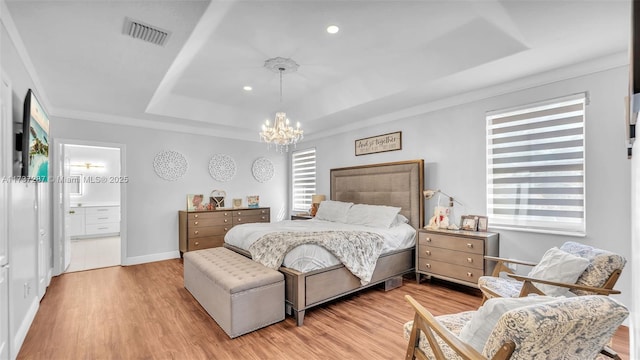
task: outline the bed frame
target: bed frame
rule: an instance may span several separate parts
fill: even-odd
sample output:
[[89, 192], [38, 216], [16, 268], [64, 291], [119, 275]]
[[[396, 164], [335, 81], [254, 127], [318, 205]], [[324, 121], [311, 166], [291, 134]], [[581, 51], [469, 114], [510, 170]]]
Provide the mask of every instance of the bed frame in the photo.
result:
[[[409, 223], [417, 229], [424, 225], [423, 202], [423, 184], [424, 164], [423, 160], [407, 161], [332, 169], [330, 173], [331, 182], [330, 197], [333, 200], [376, 205], [385, 205], [401, 207], [401, 213], [409, 219]], [[285, 275], [285, 297], [287, 314], [293, 315], [297, 321], [297, 325], [301, 327], [307, 309], [352, 293], [385, 282], [385, 288], [394, 288], [401, 284], [403, 274], [415, 271], [413, 247], [382, 255], [378, 260], [370, 283], [364, 286], [360, 285], [360, 280], [342, 265], [336, 265], [331, 267], [304, 273], [285, 267], [278, 269]], [[229, 248], [250, 257], [248, 252], [234, 246], [224, 244]]]

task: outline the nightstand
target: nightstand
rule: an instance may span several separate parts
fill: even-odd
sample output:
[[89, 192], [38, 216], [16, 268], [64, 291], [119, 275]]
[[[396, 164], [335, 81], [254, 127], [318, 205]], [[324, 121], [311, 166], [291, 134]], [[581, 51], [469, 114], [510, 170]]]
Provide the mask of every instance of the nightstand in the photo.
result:
[[308, 220], [313, 218], [312, 216], [308, 215], [291, 215], [291, 220]]
[[456, 230], [452, 231], [444, 230], [419, 229], [416, 245], [416, 276], [419, 283], [421, 275], [437, 278], [470, 286], [477, 288], [477, 281], [480, 276], [491, 274], [495, 266], [495, 262], [485, 260], [483, 256], [498, 256], [499, 248], [499, 233]]

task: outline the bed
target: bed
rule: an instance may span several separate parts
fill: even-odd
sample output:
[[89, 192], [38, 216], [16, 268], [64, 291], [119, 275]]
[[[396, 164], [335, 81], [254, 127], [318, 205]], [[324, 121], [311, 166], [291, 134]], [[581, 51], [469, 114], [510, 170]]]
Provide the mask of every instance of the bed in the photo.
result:
[[[423, 160], [406, 161], [334, 169], [330, 170], [330, 200], [350, 202], [357, 204], [383, 205], [401, 207], [400, 214], [407, 218], [409, 224], [414, 230], [422, 227], [424, 222], [423, 209], [423, 182], [424, 164]], [[378, 259], [369, 281], [364, 286], [361, 279], [352, 274], [345, 266], [340, 263], [326, 267], [309, 271], [300, 271], [283, 265], [278, 269], [285, 275], [285, 297], [287, 313], [295, 317], [298, 326], [302, 326], [305, 313], [307, 309], [369, 287], [384, 283], [386, 288], [391, 288], [400, 281], [403, 274], [414, 271], [414, 246], [404, 247], [400, 246], [396, 249], [387, 249]], [[250, 252], [241, 247], [228, 243], [223, 246], [251, 258]], [[299, 227], [312, 220], [291, 222], [290, 225]]]

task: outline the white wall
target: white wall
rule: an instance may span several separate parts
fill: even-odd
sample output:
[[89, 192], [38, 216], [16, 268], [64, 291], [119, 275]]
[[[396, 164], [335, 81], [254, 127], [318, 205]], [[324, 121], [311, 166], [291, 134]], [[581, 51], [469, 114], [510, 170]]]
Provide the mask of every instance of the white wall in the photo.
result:
[[[92, 181], [99, 177], [115, 178], [120, 176], [120, 149], [100, 147], [77, 146], [73, 145], [65, 145], [65, 156], [69, 159], [71, 175], [80, 174], [84, 177], [81, 181], [82, 191], [82, 195], [71, 195], [70, 199], [71, 207], [80, 204], [87, 206], [90, 205], [120, 205], [120, 184], [117, 182], [107, 182], [105, 183]], [[74, 165], [81, 165], [89, 163], [103, 167], [80, 167]]]
[[[273, 151], [267, 152], [265, 144], [158, 130], [147, 129], [80, 120], [51, 118], [52, 138], [115, 143], [124, 144], [126, 148], [126, 173], [121, 174], [129, 178], [126, 188], [127, 243], [125, 264], [149, 261], [178, 256], [178, 210], [186, 210], [186, 195], [192, 193], [203, 193], [206, 199], [212, 190], [224, 190], [227, 194], [227, 199], [242, 198], [245, 205], [247, 195], [260, 195], [260, 206], [271, 207], [271, 221], [282, 220], [287, 212], [287, 183], [286, 156], [278, 154]], [[156, 154], [166, 149], [182, 153], [188, 161], [189, 167], [186, 175], [175, 181], [163, 180], [154, 173], [153, 162]], [[230, 182], [218, 182], [211, 177], [208, 170], [209, 159], [218, 153], [231, 155], [236, 161], [237, 173]], [[266, 157], [274, 163], [275, 175], [269, 182], [261, 183], [254, 179], [251, 172], [252, 162], [260, 157]]]
[[[353, 131], [318, 140], [305, 142], [303, 146], [316, 146], [317, 152], [318, 193], [329, 194], [329, 169], [339, 167], [413, 159], [425, 159], [425, 188], [441, 189], [466, 205], [466, 210], [457, 205], [454, 214], [486, 214], [485, 163], [485, 112], [524, 104], [585, 91], [589, 91], [590, 103], [586, 109], [586, 200], [587, 236], [583, 238], [512, 231], [500, 231], [500, 255], [528, 260], [539, 260], [547, 249], [571, 240], [610, 250], [624, 255], [631, 261], [630, 164], [626, 157], [624, 119], [624, 98], [628, 91], [628, 68], [624, 67], [506, 94], [405, 118], [357, 131]], [[354, 140], [395, 131], [402, 131], [402, 150], [355, 157], [354, 152]], [[631, 304], [631, 265], [628, 264], [616, 286], [623, 294], [614, 296], [627, 305]], [[425, 217], [431, 217], [435, 200], [428, 200], [426, 204]]]

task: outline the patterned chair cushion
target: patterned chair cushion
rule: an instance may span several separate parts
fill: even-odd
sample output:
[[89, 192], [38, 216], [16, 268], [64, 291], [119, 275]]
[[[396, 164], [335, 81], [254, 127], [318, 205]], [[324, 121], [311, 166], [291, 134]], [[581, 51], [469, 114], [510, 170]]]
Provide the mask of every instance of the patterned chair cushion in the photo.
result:
[[[626, 259], [620, 255], [604, 250], [595, 248], [590, 246], [575, 242], [566, 242], [559, 248], [567, 252], [590, 260], [590, 264], [576, 282], [576, 284], [597, 287], [602, 287], [610, 276], [616, 270], [622, 270], [626, 263]], [[570, 290], [577, 295], [588, 295], [593, 293], [581, 290]]]
[[489, 276], [481, 276], [478, 280], [478, 285], [487, 299], [497, 297], [492, 294], [482, 289], [491, 289], [491, 291], [497, 293], [501, 297], [518, 297], [522, 288], [523, 283], [517, 280], [510, 278], [497, 277]]
[[505, 341], [510, 339], [515, 342], [516, 348], [511, 359], [525, 359], [529, 360], [554, 358], [559, 359], [594, 359], [612, 336], [618, 327], [628, 315], [628, 309], [610, 297], [595, 295], [560, 299], [549, 303], [522, 307], [505, 313], [498, 322], [484, 348], [483, 355], [490, 358], [494, 355]]
[[[458, 336], [462, 328], [471, 318], [476, 311], [468, 311], [460, 313], [447, 315], [437, 316], [436, 319], [455, 335]], [[463, 359], [458, 355], [436, 335], [437, 340], [443, 350], [444, 355], [448, 359], [454, 360]], [[436, 359], [425, 336], [421, 331], [420, 336], [419, 347], [423, 350], [429, 359]], [[409, 340], [413, 324], [413, 320], [404, 324], [403, 330], [405, 341]]]

